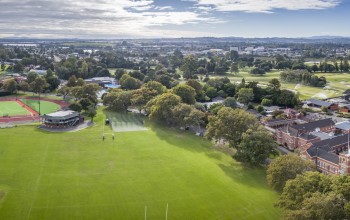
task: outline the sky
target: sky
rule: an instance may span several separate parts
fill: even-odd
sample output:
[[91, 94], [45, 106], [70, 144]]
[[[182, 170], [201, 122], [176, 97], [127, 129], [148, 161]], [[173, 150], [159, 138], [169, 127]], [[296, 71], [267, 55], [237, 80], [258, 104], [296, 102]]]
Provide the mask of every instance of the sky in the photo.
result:
[[220, 37], [290, 37], [333, 36], [345, 36], [350, 37], [350, 0], [0, 0], [0, 37], [58, 38], [104, 39], [135, 38]]

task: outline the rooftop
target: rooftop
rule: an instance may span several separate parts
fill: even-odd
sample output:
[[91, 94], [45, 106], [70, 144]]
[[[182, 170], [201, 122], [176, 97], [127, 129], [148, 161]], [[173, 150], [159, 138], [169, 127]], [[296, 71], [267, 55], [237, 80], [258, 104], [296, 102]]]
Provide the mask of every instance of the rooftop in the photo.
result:
[[323, 107], [327, 107], [327, 108], [333, 104], [333, 103], [328, 102], [316, 99], [310, 99], [306, 101], [306, 104], [312, 104]]
[[45, 115], [52, 117], [64, 117], [69, 116], [77, 112], [70, 110], [66, 110], [68, 111], [58, 111], [53, 113], [47, 114]]
[[327, 118], [327, 119], [320, 120], [307, 123], [303, 124], [302, 124], [291, 126], [291, 128], [293, 128], [297, 130], [314, 131], [317, 129], [315, 128], [320, 128], [334, 125], [335, 124], [333, 120], [331, 118]]
[[335, 127], [338, 129], [345, 130], [350, 130], [350, 121], [343, 121], [345, 122], [340, 122], [336, 124], [335, 123]]

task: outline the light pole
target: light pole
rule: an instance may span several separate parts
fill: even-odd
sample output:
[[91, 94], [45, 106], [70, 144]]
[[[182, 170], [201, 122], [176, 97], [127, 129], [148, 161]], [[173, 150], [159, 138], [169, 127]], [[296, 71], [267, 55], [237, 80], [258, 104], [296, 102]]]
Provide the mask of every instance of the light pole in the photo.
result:
[[38, 101], [39, 107], [39, 117], [41, 115], [40, 102], [40, 91], [39, 93], [39, 103]]

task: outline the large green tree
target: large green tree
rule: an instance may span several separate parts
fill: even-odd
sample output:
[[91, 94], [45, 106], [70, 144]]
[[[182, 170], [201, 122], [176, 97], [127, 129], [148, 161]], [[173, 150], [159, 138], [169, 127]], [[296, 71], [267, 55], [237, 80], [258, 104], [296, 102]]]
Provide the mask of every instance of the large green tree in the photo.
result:
[[112, 111], [125, 112], [127, 111], [128, 107], [132, 106], [131, 105], [131, 93], [127, 91], [119, 91], [117, 92], [113, 92], [106, 94], [103, 100], [104, 105], [108, 106]]
[[45, 78], [41, 76], [39, 77], [37, 77], [34, 81], [30, 83], [30, 87], [33, 92], [36, 93], [42, 93], [48, 86], [48, 85]]
[[150, 116], [149, 114], [150, 119], [158, 122], [170, 124], [172, 123], [173, 112], [173, 108], [179, 104], [181, 103], [181, 98], [178, 96], [172, 93], [165, 93], [161, 95], [152, 100], [148, 103], [150, 111]]
[[287, 155], [283, 155], [276, 158], [269, 164], [267, 171], [267, 180], [269, 185], [273, 188], [278, 191], [282, 191], [285, 185], [288, 180], [296, 178], [297, 175], [309, 171], [315, 170], [315, 165], [311, 161], [305, 160], [298, 156], [293, 154], [289, 154]]
[[227, 107], [222, 107], [218, 112], [216, 116], [209, 116], [209, 122], [207, 126], [207, 131], [206, 136], [210, 139], [214, 139], [218, 141], [228, 141], [231, 147], [237, 147], [242, 139], [242, 134], [246, 132], [250, 128], [251, 128], [257, 124], [257, 119], [252, 115], [245, 111], [241, 109], [234, 109]]
[[237, 151], [235, 155], [235, 158], [240, 161], [253, 165], [257, 165], [264, 164], [269, 156], [276, 154], [275, 147], [276, 145], [271, 135], [265, 128], [261, 126], [253, 127], [242, 134], [242, 139], [239, 145], [236, 146]]
[[183, 64], [180, 69], [183, 71], [183, 77], [186, 79], [190, 79], [195, 75], [198, 68], [198, 66], [197, 59], [192, 55], [190, 55], [185, 57]]
[[243, 88], [239, 89], [239, 90], [237, 94], [237, 100], [242, 103], [247, 104], [253, 100], [254, 99], [254, 95], [253, 90], [252, 88]]
[[196, 98], [196, 93], [195, 89], [188, 85], [182, 84], [180, 84], [178, 85], [172, 89], [172, 92], [180, 97], [184, 103], [190, 104], [194, 104], [196, 101], [195, 96]]
[[16, 81], [13, 79], [9, 79], [11, 80], [6, 80], [4, 83], [3, 88], [6, 92], [11, 93], [16, 93], [18, 89], [18, 85]]

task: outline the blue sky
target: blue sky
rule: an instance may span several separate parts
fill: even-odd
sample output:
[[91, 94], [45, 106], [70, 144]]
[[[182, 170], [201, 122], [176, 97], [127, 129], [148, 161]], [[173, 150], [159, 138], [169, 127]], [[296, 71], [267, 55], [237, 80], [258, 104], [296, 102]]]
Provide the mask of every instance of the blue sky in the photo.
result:
[[0, 0], [0, 37], [64, 38], [143, 38], [166, 37], [227, 37], [231, 36], [240, 37], [303, 37], [327, 35], [344, 36], [350, 36], [350, 29], [348, 23], [350, 19], [350, 0], [73, 0]]

